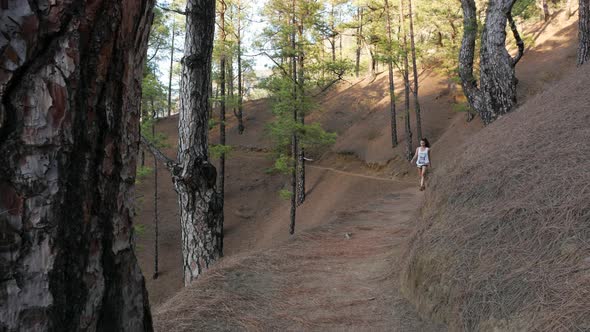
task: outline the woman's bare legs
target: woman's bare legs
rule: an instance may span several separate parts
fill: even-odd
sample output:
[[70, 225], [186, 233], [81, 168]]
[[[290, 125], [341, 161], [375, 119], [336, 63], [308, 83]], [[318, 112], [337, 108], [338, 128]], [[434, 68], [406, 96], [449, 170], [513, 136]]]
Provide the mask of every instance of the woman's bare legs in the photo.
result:
[[427, 168], [427, 166], [422, 166], [420, 169], [420, 186], [421, 190], [424, 190], [425, 188], [425, 179]]
[[419, 182], [419, 187], [421, 191], [422, 189], [422, 167], [420, 167], [416, 170], [418, 170]]

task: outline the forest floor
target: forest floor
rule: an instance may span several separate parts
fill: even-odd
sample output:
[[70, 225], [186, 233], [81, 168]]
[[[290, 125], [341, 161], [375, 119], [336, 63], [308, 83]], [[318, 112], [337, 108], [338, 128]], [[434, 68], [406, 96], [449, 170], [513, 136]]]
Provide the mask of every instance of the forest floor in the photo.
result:
[[397, 264], [412, 230], [413, 215], [424, 195], [413, 186], [395, 181], [338, 173], [324, 169], [312, 172], [336, 177], [339, 182], [364, 181], [371, 186], [388, 188], [378, 198], [361, 205], [355, 204], [344, 206], [330, 222], [314, 229], [299, 233], [296, 237], [267, 251], [256, 251], [248, 255], [237, 255], [225, 260], [190, 287], [179, 293], [155, 312], [156, 329], [162, 331], [205, 330], [209, 331], [242, 329], [251, 330], [348, 330], [352, 331], [389, 330], [394, 327], [399, 331], [444, 331], [445, 327], [422, 320], [410, 304], [399, 294]]
[[[181, 265], [180, 238], [176, 199], [168, 173], [159, 165], [159, 279], [152, 280], [154, 255], [153, 208], [153, 175], [143, 178], [138, 186], [137, 253], [146, 282], [158, 330], [174, 330], [283, 329], [441, 331], [445, 328], [421, 320], [413, 309], [398, 293], [396, 263], [401, 257], [412, 227], [413, 217], [421, 205], [423, 194], [418, 191], [414, 169], [399, 157], [405, 139], [402, 134], [399, 148], [392, 151], [388, 144], [387, 77], [382, 74], [372, 81], [365, 79], [337, 89], [323, 98], [321, 104], [324, 111], [311, 117], [340, 136], [330, 152], [307, 164], [307, 200], [297, 211], [296, 236], [288, 236], [289, 202], [279, 198], [278, 191], [290, 185], [286, 176], [267, 172], [274, 164], [268, 153], [240, 148], [268, 149], [269, 141], [263, 134], [265, 125], [272, 117], [267, 101], [256, 101], [246, 104], [246, 132], [241, 137], [229, 121], [228, 142], [236, 147], [229, 156], [226, 164], [225, 256], [217, 265], [190, 287], [183, 289]], [[560, 79], [575, 62], [576, 21], [562, 22], [556, 16], [547, 24], [537, 24], [522, 33], [534, 42], [517, 67], [519, 103], [541, 91], [546, 84]], [[434, 144], [433, 152], [435, 167], [438, 156], [455, 153], [454, 149], [482, 127], [477, 121], [467, 124], [464, 115], [453, 111], [454, 98], [445, 78], [424, 72], [421, 86], [424, 130]], [[177, 117], [159, 121], [157, 129], [169, 136], [170, 148], [165, 150], [170, 157], [175, 155]], [[146, 165], [153, 165], [153, 160], [146, 155]], [[402, 120], [398, 132], [403, 133]]]

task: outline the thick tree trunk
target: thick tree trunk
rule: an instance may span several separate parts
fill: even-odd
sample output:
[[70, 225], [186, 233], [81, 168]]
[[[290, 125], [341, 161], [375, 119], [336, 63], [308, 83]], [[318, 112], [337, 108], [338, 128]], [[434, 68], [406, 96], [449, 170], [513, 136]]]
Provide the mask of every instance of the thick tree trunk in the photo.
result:
[[404, 80], [404, 115], [405, 129], [406, 143], [405, 156], [408, 161], [412, 159], [412, 134], [410, 122], [410, 92], [409, 71], [408, 48], [407, 44], [406, 21], [404, 13], [404, 0], [400, 0], [400, 24], [402, 39], [402, 43], [403, 71], [402, 75]]
[[[298, 30], [299, 41], [298, 48], [298, 71], [297, 75], [298, 92], [297, 97], [299, 100], [298, 104], [300, 108], [298, 116], [301, 125], [305, 125], [305, 116], [303, 106], [305, 96], [304, 79], [304, 60], [303, 39], [304, 35], [303, 26], [303, 16], [299, 21]], [[306, 197], [305, 180], [305, 151], [303, 147], [299, 147], [298, 156], [297, 194], [297, 205], [300, 205], [304, 203]]]
[[577, 64], [581, 65], [587, 62], [590, 58], [590, 0], [579, 0], [579, 40], [578, 55]]
[[167, 103], [168, 111], [168, 117], [172, 116], [171, 115], [172, 107], [171, 93], [172, 95], [172, 85], [173, 69], [174, 59], [175, 29], [175, 25], [173, 22], [172, 26], [171, 47], [170, 61], [169, 72], [168, 93], [168, 105]]
[[184, 278], [185, 285], [187, 285], [222, 256], [223, 244], [223, 203], [216, 190], [216, 169], [208, 160], [208, 114], [207, 109], [208, 89], [213, 41], [215, 10], [215, 0], [189, 0], [186, 7], [187, 17], [185, 47], [185, 55], [183, 59], [179, 124], [179, 165], [172, 167], [174, 185], [179, 197]]
[[360, 7], [358, 8], [357, 9], [357, 24], [358, 24], [356, 36], [356, 41], [357, 45], [356, 51], [355, 74], [358, 79], [360, 72], [360, 64], [362, 45], [362, 39], [363, 17], [363, 9], [364, 8]]
[[[485, 124], [489, 124], [499, 117], [511, 111], [516, 104], [516, 87], [517, 81], [514, 68], [522, 56], [524, 49], [524, 44], [519, 35], [511, 15], [511, 10], [515, 0], [509, 0], [493, 1], [489, 4], [486, 15], [486, 20], [481, 39], [480, 64], [480, 85], [479, 88], [473, 74], [473, 62], [475, 47], [475, 40], [477, 33], [476, 8], [474, 0], [461, 0], [464, 16], [464, 33], [459, 60], [459, 71], [464, 92], [471, 106], [480, 116]], [[509, 54], [505, 46], [507, 21], [509, 21], [519, 49], [518, 55], [513, 59]]]
[[108, 0], [96, 1], [58, 1], [49, 6], [46, 1], [0, 1], [0, 4], [0, 93], [0, 266], [0, 331], [152, 331], [151, 315], [144, 281], [134, 253], [133, 224], [134, 185], [138, 148], [142, 72], [151, 22], [153, 1]]
[[[391, 16], [389, 2], [388, 0], [385, 0], [385, 7], [387, 23], [387, 30], [388, 52], [388, 57], [387, 61], [388, 65], [389, 83], [390, 109], [390, 118], [391, 136], [391, 140], [392, 148], [396, 147], [398, 143], [397, 132], [396, 106], [395, 103], [395, 91], [393, 70], [392, 51], [392, 43], [391, 20]], [[375, 66], [374, 59], [373, 60], [373, 66]]]
[[410, 42], [412, 62], [413, 72], [414, 86], [413, 93], [415, 106], [416, 128], [418, 144], [423, 137], [422, 135], [421, 118], [421, 109], [419, 99], [419, 78], [417, 68], [416, 51], [414, 33], [413, 15], [412, 0], [408, 0], [408, 12], [409, 18], [410, 38]]

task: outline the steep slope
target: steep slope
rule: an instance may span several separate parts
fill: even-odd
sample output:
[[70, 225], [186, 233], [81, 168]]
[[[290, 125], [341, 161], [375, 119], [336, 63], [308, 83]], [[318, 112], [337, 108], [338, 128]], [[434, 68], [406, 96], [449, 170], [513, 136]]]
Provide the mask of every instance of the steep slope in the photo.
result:
[[471, 331], [569, 331], [590, 329], [590, 192], [590, 146], [587, 141], [590, 136], [590, 65], [564, 74], [564, 79], [528, 101], [518, 110], [502, 118], [473, 136], [468, 144], [462, 146], [459, 153], [447, 159], [433, 177], [405, 265], [402, 281], [406, 294], [422, 312], [449, 324], [451, 329]]

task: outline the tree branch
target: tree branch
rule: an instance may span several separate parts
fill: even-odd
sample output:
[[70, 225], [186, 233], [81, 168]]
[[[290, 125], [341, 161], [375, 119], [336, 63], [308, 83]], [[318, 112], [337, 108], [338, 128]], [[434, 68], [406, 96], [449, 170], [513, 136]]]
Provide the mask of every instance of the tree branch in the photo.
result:
[[524, 42], [521, 38], [516, 25], [512, 16], [511, 12], [508, 12], [506, 15], [518, 47], [518, 53], [512, 60], [512, 66], [515, 67], [522, 57], [524, 53], [525, 46]]
[[179, 174], [180, 174], [181, 167], [177, 161], [172, 159], [167, 156], [162, 152], [144, 136], [142, 134], [140, 140], [141, 145], [145, 148], [151, 152], [155, 159], [156, 159], [165, 165], [166, 167], [173, 176]]
[[186, 15], [190, 13], [183, 11], [166, 7], [162, 6], [158, 4], [156, 4], [156, 7], [160, 8], [162, 10], [167, 12], [171, 12], [182, 15], [186, 16]]

